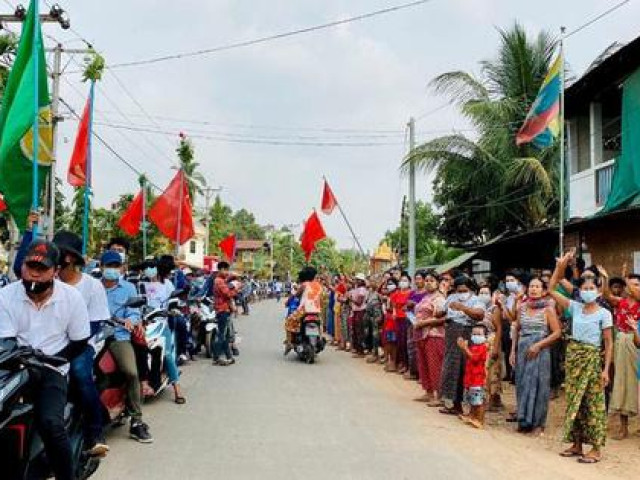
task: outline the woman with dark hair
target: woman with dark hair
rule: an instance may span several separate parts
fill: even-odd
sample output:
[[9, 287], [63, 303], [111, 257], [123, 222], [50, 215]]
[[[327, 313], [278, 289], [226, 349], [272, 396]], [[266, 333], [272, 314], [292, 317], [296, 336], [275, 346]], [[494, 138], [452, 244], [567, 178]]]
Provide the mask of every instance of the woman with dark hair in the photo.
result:
[[407, 316], [407, 306], [409, 298], [411, 294], [411, 279], [408, 273], [403, 272], [398, 285], [399, 289], [394, 292], [391, 298], [392, 305], [393, 305], [396, 324], [397, 336], [397, 365], [398, 373], [403, 375], [409, 371], [408, 341], [408, 337], [410, 321]]
[[444, 319], [437, 316], [444, 310], [445, 298], [439, 290], [440, 279], [435, 271], [424, 271], [416, 274], [416, 278], [420, 276], [424, 279], [426, 295], [414, 308], [416, 319], [414, 326], [414, 331], [416, 335], [417, 351], [417, 364], [420, 383], [424, 391], [424, 395], [416, 400], [427, 402], [431, 406], [442, 406], [439, 397], [440, 382], [445, 348], [444, 337]]
[[452, 415], [462, 415], [462, 403], [464, 395], [464, 387], [463, 383], [465, 360], [465, 355], [458, 346], [458, 339], [470, 340], [472, 327], [484, 318], [484, 307], [475, 294], [475, 282], [467, 276], [458, 276], [454, 282], [455, 293], [449, 296], [444, 306], [444, 312], [439, 315], [445, 317], [445, 353], [442, 372], [440, 392], [444, 405], [440, 413]]
[[[567, 348], [565, 365], [566, 377], [565, 383], [567, 403], [564, 430], [564, 441], [573, 443], [571, 447], [561, 453], [562, 457], [578, 457], [579, 462], [592, 464], [600, 461], [607, 434], [607, 419], [604, 388], [608, 385], [613, 346], [613, 321], [611, 313], [597, 303], [599, 292], [596, 279], [578, 279], [581, 302], [568, 299], [555, 290], [564, 270], [573, 256], [573, 252], [569, 252], [558, 260], [550, 285], [551, 294], [562, 309], [570, 309], [572, 318], [570, 335], [571, 339]], [[591, 444], [593, 449], [585, 455], [583, 451], [583, 444]], [[604, 363], [601, 352], [604, 343]]]
[[488, 397], [488, 411], [500, 411], [504, 406], [501, 399], [502, 391], [502, 316], [500, 307], [496, 303], [496, 298], [495, 293], [497, 289], [497, 283], [488, 283], [480, 288], [478, 297], [485, 306], [485, 314], [483, 322], [487, 330], [488, 335], [487, 339], [490, 353], [487, 359], [487, 381], [486, 390]]
[[528, 282], [527, 296], [517, 304], [510, 359], [510, 364], [515, 368], [516, 380], [517, 412], [518, 432], [539, 434], [543, 432], [546, 422], [551, 391], [551, 360], [549, 347], [559, 339], [562, 333], [553, 300], [548, 297], [548, 286], [538, 277], [534, 277]]
[[[421, 336], [419, 332], [414, 328], [413, 322], [408, 322], [407, 341], [408, 363], [408, 369], [403, 376], [407, 380], [418, 380], [419, 374], [417, 360], [417, 342]], [[409, 296], [407, 304], [407, 309], [410, 314], [408, 320], [415, 319], [415, 308], [428, 294], [425, 284], [426, 271], [422, 270], [418, 270], [414, 277], [414, 287]]]

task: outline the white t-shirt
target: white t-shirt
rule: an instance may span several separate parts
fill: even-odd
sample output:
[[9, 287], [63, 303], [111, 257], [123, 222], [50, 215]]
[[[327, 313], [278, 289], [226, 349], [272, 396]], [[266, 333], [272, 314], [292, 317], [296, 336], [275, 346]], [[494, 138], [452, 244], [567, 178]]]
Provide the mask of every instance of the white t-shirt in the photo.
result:
[[105, 289], [102, 283], [98, 280], [87, 274], [83, 273], [81, 279], [77, 284], [73, 285], [81, 294], [87, 306], [89, 318], [90, 322], [97, 322], [106, 320], [111, 318]]
[[[31, 299], [27, 296], [23, 284], [19, 282], [15, 282], [0, 290], [0, 338], [17, 338], [18, 344], [22, 346], [30, 346], [43, 352], [48, 355], [55, 355], [65, 348], [71, 341], [78, 341], [88, 338], [90, 334], [88, 311], [81, 294], [77, 289], [55, 279], [53, 293], [46, 303], [38, 309]], [[68, 372], [68, 365], [59, 369], [63, 373]]]
[[172, 282], [166, 278], [163, 284], [157, 281], [153, 282], [144, 282], [145, 292], [148, 305], [152, 308], [162, 308], [175, 289]]

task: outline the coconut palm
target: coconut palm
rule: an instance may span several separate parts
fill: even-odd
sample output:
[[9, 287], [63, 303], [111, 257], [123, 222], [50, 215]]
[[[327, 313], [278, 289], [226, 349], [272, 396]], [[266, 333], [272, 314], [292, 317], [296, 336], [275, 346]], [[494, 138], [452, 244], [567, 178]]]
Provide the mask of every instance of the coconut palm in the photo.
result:
[[557, 146], [540, 151], [528, 146], [516, 147], [515, 136], [550, 66], [557, 42], [545, 31], [532, 40], [517, 22], [510, 30], [499, 30], [500, 46], [496, 58], [480, 62], [481, 74], [478, 78], [464, 71], [447, 72], [437, 77], [430, 84], [437, 93], [447, 95], [473, 127], [473, 136], [457, 133], [433, 139], [417, 147], [405, 160], [404, 167], [412, 163], [420, 170], [435, 174], [434, 199], [442, 212], [441, 234], [450, 240], [464, 242], [478, 242], [507, 229], [527, 229], [546, 223], [557, 206], [556, 178]]
[[194, 160], [194, 150], [192, 142], [182, 133], [180, 135], [180, 142], [176, 151], [180, 161], [180, 166], [184, 173], [187, 179], [189, 195], [193, 204], [195, 201], [195, 196], [199, 194], [203, 194], [203, 189], [206, 187], [207, 183], [205, 178], [199, 170], [200, 164]]

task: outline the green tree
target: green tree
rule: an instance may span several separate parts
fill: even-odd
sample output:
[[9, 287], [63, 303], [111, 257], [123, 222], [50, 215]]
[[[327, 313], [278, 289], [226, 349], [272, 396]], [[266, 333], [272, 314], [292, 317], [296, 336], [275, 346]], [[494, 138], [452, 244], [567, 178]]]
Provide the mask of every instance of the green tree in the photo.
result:
[[264, 228], [257, 224], [254, 214], [243, 208], [234, 213], [231, 220], [235, 234], [237, 234], [239, 239], [246, 239], [261, 240], [265, 239], [265, 232]]
[[481, 76], [477, 78], [463, 71], [448, 72], [437, 77], [431, 83], [436, 92], [447, 95], [459, 108], [462, 115], [473, 125], [476, 134], [471, 138], [457, 133], [437, 138], [418, 146], [404, 162], [405, 169], [411, 161], [419, 169], [429, 172], [435, 172], [434, 201], [442, 210], [439, 231], [442, 237], [453, 242], [480, 242], [505, 231], [532, 228], [552, 221], [558, 211], [557, 190], [557, 146], [540, 151], [528, 146], [516, 147], [515, 135], [536, 96], [549, 68], [556, 46], [556, 40], [546, 31], [531, 39], [523, 27], [516, 23], [510, 30], [499, 30], [500, 44], [496, 58], [480, 62]]
[[201, 195], [207, 183], [205, 178], [199, 170], [200, 164], [195, 161], [195, 154], [193, 144], [187, 136], [181, 133], [180, 136], [180, 141], [176, 151], [178, 155], [181, 167], [187, 179], [189, 194], [193, 205], [195, 203], [196, 195]]

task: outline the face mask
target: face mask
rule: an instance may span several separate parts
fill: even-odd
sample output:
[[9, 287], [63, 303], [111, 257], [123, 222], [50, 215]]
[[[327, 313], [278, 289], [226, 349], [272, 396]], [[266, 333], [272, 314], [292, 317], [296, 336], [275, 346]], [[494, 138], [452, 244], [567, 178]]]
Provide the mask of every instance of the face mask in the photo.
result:
[[483, 335], [472, 335], [471, 338], [471, 342], [476, 345], [480, 345], [485, 343], [486, 341], [486, 337]]
[[519, 288], [519, 286], [518, 282], [514, 281], [507, 281], [505, 285], [508, 291], [514, 293], [518, 292]]
[[477, 296], [486, 306], [490, 305], [492, 298], [490, 294], [481, 294]]
[[120, 277], [120, 269], [116, 268], [105, 268], [103, 272], [103, 278], [108, 281], [114, 281], [119, 279]]
[[387, 285], [387, 290], [388, 292], [392, 292], [396, 290], [396, 285], [394, 284], [391, 284]]
[[54, 285], [52, 280], [45, 282], [34, 281], [24, 280], [23, 278], [22, 282], [27, 294], [41, 294], [45, 292]]
[[405, 281], [401, 281], [399, 284], [400, 288], [402, 289], [406, 289], [410, 287], [410, 286], [409, 282]]
[[198, 288], [202, 287], [204, 284], [204, 279], [200, 278], [196, 279], [194, 279], [193, 282], [192, 282], [195, 287]]
[[581, 290], [580, 292], [580, 296], [583, 301], [587, 304], [592, 303], [597, 299], [599, 295], [597, 291], [595, 290]]
[[465, 292], [467, 293], [459, 293], [458, 296], [459, 301], [465, 302], [471, 298], [471, 293], [469, 292]]
[[153, 267], [148, 267], [150, 268], [145, 268], [144, 272], [145, 276], [149, 278], [153, 278], [157, 277], [158, 271], [157, 273], [157, 268]]

